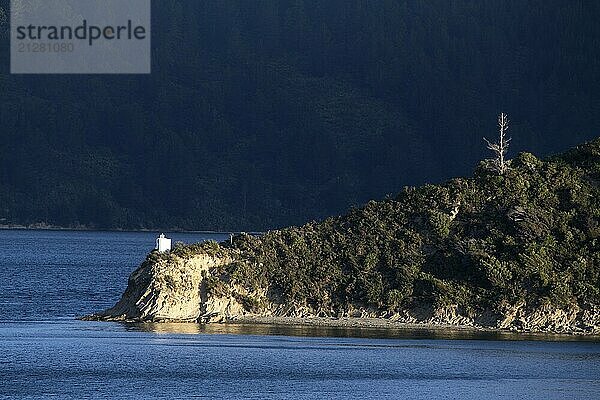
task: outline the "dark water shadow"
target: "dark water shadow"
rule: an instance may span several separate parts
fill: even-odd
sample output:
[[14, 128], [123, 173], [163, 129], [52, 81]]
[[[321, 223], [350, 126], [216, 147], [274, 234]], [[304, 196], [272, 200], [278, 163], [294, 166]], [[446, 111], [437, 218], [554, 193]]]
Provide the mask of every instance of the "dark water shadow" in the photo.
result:
[[438, 328], [433, 329], [425, 328], [360, 328], [294, 325], [246, 324], [229, 323], [225, 324], [166, 323], [120, 323], [127, 331], [144, 332], [159, 334], [174, 334], [195, 335], [199, 334], [230, 335], [288, 336], [303, 337], [367, 338], [372, 339], [429, 339], [452, 340], [483, 340], [506, 341], [541, 341], [564, 342], [600, 342], [600, 336], [587, 336], [556, 334], [503, 332], [468, 330], [464, 329]]

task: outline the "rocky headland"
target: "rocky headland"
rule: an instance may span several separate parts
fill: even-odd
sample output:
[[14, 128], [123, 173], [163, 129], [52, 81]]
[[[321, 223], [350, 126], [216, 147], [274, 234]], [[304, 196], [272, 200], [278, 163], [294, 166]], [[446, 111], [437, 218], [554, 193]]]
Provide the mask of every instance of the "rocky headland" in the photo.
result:
[[169, 253], [152, 252], [130, 278], [128, 286], [120, 301], [113, 308], [85, 318], [110, 321], [219, 323], [228, 322], [324, 324], [329, 326], [426, 327], [454, 327], [522, 332], [545, 332], [594, 335], [600, 333], [600, 139], [544, 161], [524, 152], [513, 160], [507, 173], [501, 176], [483, 163], [470, 179], [456, 179], [441, 185], [405, 189], [397, 198], [370, 203], [343, 216], [267, 233], [259, 237], [240, 235], [230, 242], [178, 245]]
[[523, 302], [512, 305], [505, 304], [503, 309], [487, 310], [477, 313], [469, 313], [456, 304], [435, 309], [429, 305], [392, 311], [366, 307], [352, 307], [342, 312], [328, 311], [311, 307], [280, 303], [268, 297], [267, 291], [250, 291], [238, 283], [221, 281], [222, 267], [227, 267], [233, 261], [229, 257], [204, 254], [184, 257], [154, 253], [130, 277], [128, 286], [120, 301], [113, 308], [85, 318], [92, 320], [133, 322], [183, 322], [216, 323], [230, 322], [284, 324], [302, 324], [324, 326], [392, 328], [447, 328], [497, 330], [520, 332], [534, 332], [588, 334], [600, 334], [600, 307], [581, 308], [575, 305], [566, 309], [550, 305], [532, 307]]

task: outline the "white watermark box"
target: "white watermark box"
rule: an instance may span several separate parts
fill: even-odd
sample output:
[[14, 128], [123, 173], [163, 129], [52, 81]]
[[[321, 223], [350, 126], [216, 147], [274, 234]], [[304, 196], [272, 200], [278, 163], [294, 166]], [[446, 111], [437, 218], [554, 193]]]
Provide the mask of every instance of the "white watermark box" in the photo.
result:
[[11, 73], [16, 74], [147, 74], [151, 72], [151, 0], [11, 0]]

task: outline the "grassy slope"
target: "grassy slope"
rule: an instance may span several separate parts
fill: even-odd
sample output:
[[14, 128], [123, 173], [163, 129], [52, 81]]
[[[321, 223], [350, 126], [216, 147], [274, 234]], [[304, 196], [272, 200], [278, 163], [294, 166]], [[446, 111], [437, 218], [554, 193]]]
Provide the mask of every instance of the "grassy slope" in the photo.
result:
[[[260, 238], [245, 236], [237, 237], [233, 245], [223, 245], [234, 251], [239, 261], [221, 270], [221, 281], [239, 283], [252, 291], [267, 287], [271, 299], [330, 312], [344, 311], [350, 306], [366, 306], [380, 309], [398, 310], [418, 304], [426, 304], [436, 307], [455, 303], [468, 312], [492, 309], [524, 300], [534, 306], [549, 304], [559, 306], [600, 304], [600, 138], [561, 155], [543, 161], [528, 153], [519, 154], [512, 162], [511, 170], [504, 176], [500, 176], [482, 164], [470, 179], [457, 178], [442, 185], [407, 188], [394, 199], [374, 201], [341, 217], [271, 232]], [[175, 250], [179, 252], [195, 251], [193, 246]]]

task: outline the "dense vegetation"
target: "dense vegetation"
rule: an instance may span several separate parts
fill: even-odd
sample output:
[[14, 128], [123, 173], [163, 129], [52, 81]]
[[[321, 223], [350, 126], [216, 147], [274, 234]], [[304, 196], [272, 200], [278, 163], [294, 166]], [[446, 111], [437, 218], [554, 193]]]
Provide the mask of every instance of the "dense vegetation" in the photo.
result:
[[[473, 178], [452, 180], [442, 185], [407, 188], [395, 198], [371, 202], [345, 216], [271, 232], [261, 237], [237, 236], [233, 244], [223, 244], [239, 260], [221, 271], [223, 281], [238, 283], [253, 291], [268, 288], [271, 297], [287, 304], [307, 305], [316, 310], [337, 313], [352, 305], [394, 310], [414, 304], [429, 304], [435, 307], [456, 304], [467, 312], [498, 308], [503, 304], [515, 304], [523, 300], [532, 306], [553, 305], [561, 307], [600, 305], [600, 139], [544, 161], [527, 152], [517, 155], [505, 175], [500, 175], [484, 161], [478, 168]], [[203, 244], [202, 251], [224, 251], [217, 244]], [[176, 252], [197, 251], [192, 247], [179, 247]]]
[[[182, 228], [260, 230], [338, 214], [352, 206], [399, 191], [403, 186], [434, 182], [468, 174], [485, 153], [482, 137], [493, 133], [496, 115], [503, 110], [513, 117], [513, 148], [545, 155], [594, 138], [600, 125], [600, 56], [600, 2], [552, 0], [547, 1], [267, 0], [189, 1], [153, 1], [153, 74], [149, 76], [9, 76], [7, 62], [0, 63], [0, 223], [46, 223], [65, 226], [82, 225], [105, 228], [176, 227]], [[7, 0], [0, 0], [0, 59], [9, 60]], [[424, 214], [422, 223], [438, 218], [443, 239], [445, 216]], [[513, 268], [511, 261], [490, 259], [486, 261]], [[390, 275], [412, 276], [412, 270], [389, 271]], [[476, 242], [465, 250], [470, 255], [485, 243]], [[437, 253], [441, 263], [454, 252]]]

